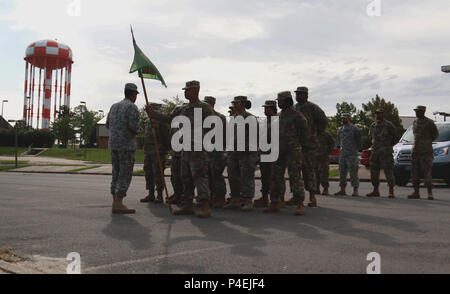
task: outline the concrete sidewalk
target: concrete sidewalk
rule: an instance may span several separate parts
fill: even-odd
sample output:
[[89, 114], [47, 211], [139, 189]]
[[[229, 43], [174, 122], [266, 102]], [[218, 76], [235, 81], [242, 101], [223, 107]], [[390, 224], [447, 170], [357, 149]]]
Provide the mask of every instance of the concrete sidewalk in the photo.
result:
[[[88, 161], [61, 159], [61, 158], [21, 156], [17, 160], [26, 160], [32, 166], [9, 170], [9, 172], [47, 173], [70, 173], [94, 175], [112, 175], [112, 164], [98, 164]], [[359, 177], [361, 181], [370, 181], [370, 169], [360, 165], [359, 172]], [[134, 171], [143, 171], [143, 164], [135, 164]], [[14, 160], [14, 157], [6, 156], [0, 156], [0, 160]], [[171, 173], [170, 168], [166, 168], [164, 173], [166, 177], [170, 177]], [[259, 168], [255, 172], [255, 178], [259, 179], [261, 176]], [[385, 176], [383, 170], [380, 175], [380, 180], [385, 182]], [[329, 170], [338, 169], [338, 165], [332, 164]], [[331, 177], [330, 180], [335, 181], [339, 180], [339, 176]], [[78, 171], [73, 171], [81, 168], [90, 168]], [[227, 171], [225, 168], [224, 175], [227, 179]], [[287, 170], [286, 172], [285, 177], [288, 178]]]

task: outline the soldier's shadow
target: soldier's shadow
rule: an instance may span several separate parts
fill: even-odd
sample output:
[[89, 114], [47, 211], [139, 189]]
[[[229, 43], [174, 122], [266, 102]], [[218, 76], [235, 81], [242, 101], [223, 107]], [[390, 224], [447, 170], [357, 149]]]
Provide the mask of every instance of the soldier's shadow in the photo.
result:
[[142, 225], [137, 221], [133, 218], [125, 215], [112, 215], [110, 223], [102, 230], [104, 234], [114, 239], [130, 242], [129, 243], [131, 247], [137, 250], [145, 250], [149, 249], [153, 245], [150, 241], [150, 229]]

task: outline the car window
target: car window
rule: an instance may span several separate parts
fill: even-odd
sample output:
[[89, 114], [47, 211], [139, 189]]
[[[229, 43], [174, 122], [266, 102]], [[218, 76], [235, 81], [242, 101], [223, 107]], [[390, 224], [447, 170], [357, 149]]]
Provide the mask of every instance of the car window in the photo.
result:
[[435, 142], [443, 142], [450, 141], [450, 124], [440, 124], [436, 126], [438, 127], [439, 135]]
[[405, 132], [400, 141], [402, 143], [414, 143], [414, 137], [412, 125], [411, 128], [410, 126], [406, 132]]

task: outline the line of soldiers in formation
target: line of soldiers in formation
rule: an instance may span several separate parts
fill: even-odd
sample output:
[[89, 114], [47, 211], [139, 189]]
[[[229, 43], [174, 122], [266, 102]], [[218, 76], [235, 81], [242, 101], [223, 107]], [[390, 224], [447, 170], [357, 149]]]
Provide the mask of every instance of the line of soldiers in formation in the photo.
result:
[[[201, 108], [203, 121], [207, 116], [218, 116], [225, 126], [226, 117], [214, 110], [216, 99], [207, 95], [203, 101], [199, 100], [200, 82], [190, 80], [183, 89], [188, 103], [177, 107], [169, 114], [163, 114], [159, 109], [162, 105], [153, 103], [145, 108], [154, 125], [147, 124], [145, 133], [144, 150], [145, 154], [144, 167], [147, 195], [141, 202], [163, 203], [163, 178], [158, 161], [154, 136], [157, 140], [161, 164], [165, 168], [165, 158], [171, 152], [171, 182], [174, 192], [167, 200], [167, 204], [176, 204], [181, 207], [174, 211], [175, 215], [194, 214], [194, 193], [197, 188], [196, 203], [200, 208], [196, 216], [209, 217], [213, 208], [237, 209], [248, 211], [256, 207], [264, 207], [264, 213], [274, 213], [287, 206], [296, 206], [295, 215], [305, 215], [305, 190], [309, 192], [308, 207], [317, 207], [316, 194], [329, 195], [329, 156], [335, 145], [333, 137], [326, 131], [328, 120], [323, 110], [317, 105], [308, 100], [308, 87], [298, 87], [295, 91], [296, 105], [290, 91], [279, 92], [275, 100], [267, 100], [263, 106], [268, 121], [267, 137], [270, 144], [270, 121], [273, 116], [279, 117], [279, 156], [275, 162], [259, 162], [261, 152], [249, 151], [249, 130], [246, 124], [245, 151], [185, 151], [178, 152], [171, 150], [171, 137], [178, 130], [170, 128], [171, 120], [181, 114], [191, 121], [192, 135], [194, 131], [194, 109]], [[123, 214], [136, 212], [123, 205], [122, 201], [130, 184], [133, 170], [139, 109], [134, 104], [138, 93], [136, 84], [126, 84], [125, 89], [125, 99], [111, 107], [106, 124], [110, 131], [109, 149], [111, 149], [113, 170], [111, 189], [113, 200], [112, 212]], [[389, 187], [389, 197], [394, 199], [393, 148], [398, 139], [393, 124], [385, 120], [383, 110], [377, 110], [377, 120], [371, 127], [372, 146], [371, 165], [371, 178], [374, 189], [367, 197], [379, 197], [380, 169], [384, 169]], [[415, 110], [419, 119], [414, 122], [414, 132], [416, 139], [412, 157], [412, 176], [415, 192], [407, 198], [419, 198], [420, 174], [424, 175], [426, 185], [431, 199], [431, 167], [433, 155], [430, 143], [437, 138], [437, 129], [433, 122], [424, 116], [425, 108], [419, 105]], [[340, 190], [333, 195], [346, 195], [347, 173], [350, 173], [350, 182], [354, 189], [352, 196], [358, 196], [358, 151], [361, 146], [361, 131], [350, 123], [350, 114], [343, 114], [343, 125], [338, 134], [338, 143], [341, 147], [339, 160]], [[246, 96], [236, 96], [229, 108], [230, 116], [247, 118], [254, 115], [247, 111], [251, 107], [251, 103]], [[258, 161], [261, 173], [261, 197], [253, 201], [255, 194], [255, 172]], [[286, 168], [293, 197], [285, 202], [286, 185], [285, 179]], [[223, 173], [226, 166], [227, 170], [231, 197], [225, 200], [227, 189]], [[194, 141], [193, 135], [191, 141], [192, 150]], [[277, 113], [277, 104], [281, 111]], [[203, 128], [203, 135], [208, 131]], [[235, 145], [237, 140], [235, 131]]]

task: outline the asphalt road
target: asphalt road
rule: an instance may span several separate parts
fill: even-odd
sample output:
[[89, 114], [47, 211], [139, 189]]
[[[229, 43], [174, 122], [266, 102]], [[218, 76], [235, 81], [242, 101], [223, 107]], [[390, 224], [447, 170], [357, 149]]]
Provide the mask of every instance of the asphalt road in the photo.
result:
[[[144, 194], [144, 177], [135, 177], [125, 202], [130, 207], [137, 208], [137, 214], [129, 216], [112, 216], [110, 211], [109, 176], [45, 174], [0, 173], [0, 247], [11, 247], [20, 255], [37, 255], [60, 258], [65, 258], [69, 252], [78, 252], [81, 256], [81, 272], [86, 273], [358, 273], [364, 274], [369, 263], [366, 259], [369, 252], [376, 252], [381, 255], [381, 273], [450, 273], [450, 188], [443, 186], [435, 188], [435, 201], [422, 200], [407, 200], [406, 195], [411, 192], [411, 187], [397, 189], [397, 198], [392, 200], [385, 197], [374, 199], [363, 197], [318, 197], [319, 208], [307, 208], [305, 216], [294, 216], [294, 208], [290, 207], [277, 214], [263, 214], [261, 208], [247, 213], [236, 211], [213, 210], [211, 219], [199, 219], [194, 216], [171, 216], [166, 205], [142, 204], [138, 201]], [[370, 184], [361, 183], [361, 194], [369, 192]], [[331, 182], [331, 191], [337, 191], [337, 182]], [[386, 195], [388, 190], [383, 183], [382, 192]], [[257, 190], [261, 187], [258, 179]]]

